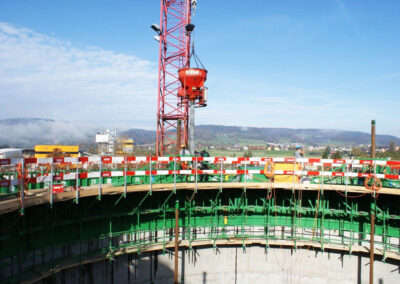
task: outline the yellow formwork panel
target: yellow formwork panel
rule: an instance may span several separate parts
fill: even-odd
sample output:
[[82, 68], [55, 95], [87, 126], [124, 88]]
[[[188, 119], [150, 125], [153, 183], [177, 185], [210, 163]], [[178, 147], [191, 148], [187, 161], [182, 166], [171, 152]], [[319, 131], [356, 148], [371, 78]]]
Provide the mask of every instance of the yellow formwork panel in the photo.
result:
[[63, 145], [36, 145], [35, 148], [35, 152], [39, 152], [37, 153], [44, 152], [52, 152], [55, 150], [56, 150], [67, 153], [75, 153], [79, 152], [79, 146]]
[[[294, 166], [293, 163], [276, 163], [274, 164], [276, 172], [277, 171], [293, 171]], [[274, 181], [277, 183], [293, 183], [293, 175], [275, 175], [274, 177]], [[295, 164], [295, 169], [296, 171], [301, 169], [299, 162]], [[300, 181], [298, 176], [295, 176], [295, 183], [299, 183], [299, 181]]]
[[[35, 153], [35, 158], [47, 158], [52, 156], [52, 154], [50, 153]], [[76, 153], [72, 154], [68, 153], [68, 157], [77, 157], [80, 155], [78, 154], [74, 154]]]

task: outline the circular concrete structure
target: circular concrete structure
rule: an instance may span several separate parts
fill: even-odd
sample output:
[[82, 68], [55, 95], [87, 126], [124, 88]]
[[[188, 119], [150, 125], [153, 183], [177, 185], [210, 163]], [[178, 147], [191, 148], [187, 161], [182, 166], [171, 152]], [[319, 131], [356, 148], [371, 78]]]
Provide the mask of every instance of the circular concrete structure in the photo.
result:
[[[102, 195], [101, 199], [94, 194], [82, 195], [77, 205], [68, 197], [59, 196], [51, 206], [37, 197], [25, 210], [24, 215], [10, 207], [1, 215], [0, 231], [0, 280], [5, 283], [89, 283], [172, 283], [174, 272], [175, 225], [178, 221], [179, 269], [180, 283], [365, 283], [369, 281], [370, 208], [371, 196], [347, 200], [333, 191], [295, 191], [275, 188], [273, 192], [263, 188], [225, 188], [221, 190], [214, 184], [207, 184], [208, 188], [195, 191], [183, 188], [174, 192], [167, 187], [149, 191], [128, 192], [127, 197], [114, 190]], [[375, 283], [400, 283], [398, 266], [400, 262], [399, 195], [382, 195], [377, 200], [375, 231], [375, 262], [374, 277]]]
[[[302, 249], [293, 250], [293, 248], [271, 247], [265, 252], [265, 247], [257, 246], [217, 246], [216, 248], [210, 247], [197, 247], [190, 250], [180, 250], [179, 283], [250, 283], [254, 284], [275, 283], [368, 283], [369, 263], [369, 258], [364, 255], [351, 255], [330, 251], [325, 252]], [[168, 252], [164, 254], [160, 251], [142, 253], [140, 257], [136, 254], [129, 254], [116, 257], [113, 262], [106, 260], [84, 264], [82, 269], [75, 267], [67, 269], [39, 282], [46, 283], [54, 277], [55, 283], [167, 283], [172, 283], [174, 275], [174, 260], [172, 254]], [[384, 263], [380, 261], [375, 261], [375, 270], [374, 283], [400, 283], [399, 263]]]

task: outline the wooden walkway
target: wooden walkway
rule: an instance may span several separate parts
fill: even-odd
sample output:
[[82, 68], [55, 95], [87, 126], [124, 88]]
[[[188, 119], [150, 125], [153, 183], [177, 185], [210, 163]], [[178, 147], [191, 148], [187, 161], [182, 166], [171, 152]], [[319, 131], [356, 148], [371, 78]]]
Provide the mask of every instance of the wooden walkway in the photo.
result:
[[[303, 184], [283, 183], [264, 183], [259, 182], [255, 183], [246, 183], [246, 190], [266, 190], [274, 188], [278, 190], [293, 190], [316, 191], [321, 190], [345, 192], [354, 194], [370, 193], [371, 191], [362, 186], [350, 186], [327, 184]], [[25, 208], [42, 204], [50, 203], [50, 196], [47, 190], [33, 190], [27, 192], [24, 204]], [[21, 209], [21, 201], [18, 197], [0, 201], [0, 214], [3, 214]], [[124, 193], [124, 186], [116, 187], [110, 185], [102, 185], [102, 195], [118, 195]], [[72, 191], [67, 192], [59, 193], [53, 195], [53, 202], [61, 202], [76, 199], [76, 192]], [[98, 195], [99, 189], [98, 184], [90, 187], [83, 187], [80, 192], [80, 198], [83, 198]], [[221, 185], [219, 182], [215, 183], [197, 183], [197, 190], [219, 190]], [[151, 189], [153, 192], [168, 191], [174, 190], [174, 184], [152, 184]], [[140, 192], [145, 192], [150, 191], [150, 185], [131, 185], [127, 187], [127, 193]], [[245, 183], [234, 182], [236, 183], [222, 183], [222, 190], [239, 189], [244, 189]], [[176, 190], [195, 190], [196, 184], [192, 183], [176, 183]], [[400, 195], [400, 189], [392, 188], [382, 188], [378, 194], [393, 195]]]

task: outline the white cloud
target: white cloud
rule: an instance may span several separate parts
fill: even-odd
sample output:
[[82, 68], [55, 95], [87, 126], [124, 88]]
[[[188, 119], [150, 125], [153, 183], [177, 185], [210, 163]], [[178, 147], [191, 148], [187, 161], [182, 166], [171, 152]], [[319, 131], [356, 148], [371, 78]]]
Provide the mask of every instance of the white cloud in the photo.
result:
[[[36, 117], [49, 118], [59, 121], [68, 121], [88, 123], [98, 128], [145, 128], [155, 130], [157, 94], [157, 64], [131, 55], [108, 51], [98, 47], [80, 47], [68, 41], [64, 41], [23, 28], [0, 22], [0, 119], [14, 117]], [[368, 131], [370, 119], [381, 121], [382, 133], [400, 134], [399, 129], [393, 127], [399, 124], [396, 104], [382, 104], [377, 95], [367, 99], [358, 99], [349, 91], [334, 93], [330, 90], [323, 90], [289, 85], [284, 82], [269, 83], [264, 77], [252, 78], [253, 74], [234, 73], [226, 70], [219, 74], [214, 70], [210, 70], [210, 77], [207, 83], [209, 90], [209, 103], [207, 108], [196, 111], [196, 124], [219, 124], [243, 126], [309, 128], [333, 128]], [[389, 78], [396, 78], [400, 75], [394, 72]], [[235, 75], [232, 80], [225, 72]]]
[[131, 55], [123, 54], [94, 47], [79, 48], [67, 41], [62, 41], [46, 35], [40, 34], [28, 29], [13, 26], [9, 24], [0, 22], [0, 91], [1, 105], [0, 118], [17, 117], [41, 117], [59, 120], [109, 122], [132, 121], [131, 127], [151, 127], [155, 124], [157, 71], [156, 64]]

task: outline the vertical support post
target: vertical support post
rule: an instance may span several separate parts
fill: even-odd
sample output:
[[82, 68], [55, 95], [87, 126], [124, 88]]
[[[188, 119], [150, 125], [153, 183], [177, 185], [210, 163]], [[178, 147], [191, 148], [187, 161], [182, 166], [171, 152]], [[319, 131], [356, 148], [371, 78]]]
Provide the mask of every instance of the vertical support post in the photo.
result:
[[266, 223], [265, 221], [266, 227], [264, 228], [264, 232], [266, 243], [265, 250], [267, 253], [269, 245], [268, 239], [269, 241], [268, 235], [269, 237], [269, 227], [270, 229], [269, 222], [269, 218], [271, 210], [272, 198], [272, 197], [268, 199], [267, 199], [264, 204], [267, 208], [264, 208], [266, 215]]
[[174, 158], [174, 194], [176, 194], [176, 177], [177, 179], [176, 173], [177, 169], [176, 164], [176, 158]]
[[150, 190], [149, 188], [150, 192], [150, 195], [152, 195], [152, 158], [150, 155], [149, 160], [149, 180]]
[[195, 108], [194, 101], [190, 101], [189, 106], [189, 150], [192, 156], [193, 154], [194, 156], [195, 148], [194, 134], [195, 126]]
[[[80, 227], [79, 232], [79, 258], [80, 270], [82, 267], [81, 268], [82, 263], [82, 241], [83, 227], [83, 223], [82, 218], [84, 209], [81, 204], [80, 206], [79, 204], [79, 223]], [[82, 203], [85, 204], [85, 203], [86, 202]]]
[[322, 162], [322, 172], [321, 181], [320, 185], [321, 183], [321, 189], [320, 187], [322, 194], [324, 191], [323, 187], [324, 183], [324, 165]]
[[78, 204], [79, 202], [80, 193], [79, 176], [79, 157], [77, 157], [76, 160], [76, 198], [75, 203]]
[[198, 185], [198, 164], [197, 157], [195, 157], [195, 193], [197, 193]]
[[163, 210], [163, 255], [165, 255], [165, 244], [167, 236], [166, 235], [166, 210]]
[[127, 194], [127, 159], [128, 158], [124, 157], [124, 198], [126, 198]]
[[292, 183], [293, 183], [292, 188], [292, 192], [294, 195], [295, 189], [295, 177], [296, 163], [296, 159], [294, 159], [293, 166], [293, 174]]
[[372, 196], [373, 200], [371, 202], [371, 206], [370, 217], [371, 221], [370, 226], [370, 264], [369, 279], [369, 283], [372, 284], [373, 284], [374, 264], [374, 243], [375, 219], [376, 199], [373, 197]]
[[326, 201], [323, 190], [322, 192], [321, 190], [322, 211], [321, 214], [320, 231], [320, 238], [321, 248], [322, 254], [324, 251], [324, 224], [326, 208]]
[[244, 161], [245, 165], [244, 170], [244, 192], [246, 192], [247, 186], [247, 161]]
[[220, 160], [221, 164], [220, 165], [220, 192], [222, 192], [223, 184], [222, 186], [223, 180], [223, 159], [221, 156]]
[[375, 130], [376, 124], [375, 120], [372, 120], [371, 123], [371, 158], [376, 158], [376, 151]]
[[102, 184], [102, 157], [100, 157], [99, 168], [99, 184], [98, 195], [98, 199], [101, 200], [102, 190], [102, 186], [101, 188]]
[[53, 160], [52, 158], [51, 167], [51, 174], [50, 189], [50, 205], [52, 208], [53, 204], [53, 181], [54, 169]]
[[20, 282], [21, 277], [22, 259], [23, 255], [21, 255], [21, 248], [22, 241], [21, 243], [22, 234], [19, 233], [20, 229], [20, 224], [18, 221], [15, 225], [15, 237], [17, 240], [16, 247], [17, 245], [17, 279], [19, 284]]
[[345, 180], [345, 190], [346, 202], [347, 200], [347, 193], [348, 189], [349, 173], [349, 164], [346, 164]]
[[22, 158], [21, 165], [21, 181], [20, 179], [21, 184], [20, 188], [21, 192], [20, 194], [21, 198], [21, 215], [25, 214], [24, 213], [24, 198], [25, 200], [24, 193], [24, 184], [25, 166], [25, 160], [26, 159]]
[[177, 199], [175, 206], [175, 241], [174, 260], [174, 284], [178, 284], [178, 265], [179, 241], [179, 202]]
[[112, 213], [113, 207], [111, 204], [110, 208], [111, 206], [109, 213], [109, 230], [108, 239], [109, 241], [108, 254], [107, 254], [110, 261], [112, 259], [113, 247], [113, 241], [112, 224]]
[[179, 155], [180, 151], [181, 141], [181, 135], [182, 131], [181, 126], [181, 121], [179, 118], [177, 121], [177, 133], [176, 150], [176, 155]]
[[52, 279], [53, 281], [51, 282], [55, 282], [54, 280], [55, 275], [54, 274], [55, 262], [54, 247], [55, 243], [54, 236], [54, 222], [56, 206], [53, 211], [52, 209], [50, 213], [52, 215], [50, 216], [51, 222], [51, 263]]

